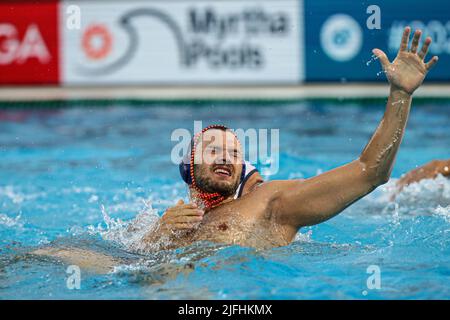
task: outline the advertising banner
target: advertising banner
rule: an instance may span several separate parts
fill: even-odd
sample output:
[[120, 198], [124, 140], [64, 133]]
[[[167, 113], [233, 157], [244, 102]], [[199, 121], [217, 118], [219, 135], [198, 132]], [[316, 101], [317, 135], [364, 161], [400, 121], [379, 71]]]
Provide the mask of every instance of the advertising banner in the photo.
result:
[[373, 48], [383, 49], [392, 61], [396, 56], [404, 27], [411, 26], [413, 30], [420, 28], [423, 32], [422, 41], [429, 35], [434, 39], [429, 51], [428, 59], [435, 55], [439, 56], [439, 68], [432, 69], [427, 77], [428, 81], [450, 81], [450, 2], [442, 0], [425, 1], [411, 0], [407, 2], [400, 0], [379, 1], [371, 2], [344, 0], [332, 2], [325, 0], [304, 0], [305, 38], [305, 59], [306, 81], [386, 81], [378, 62], [374, 60], [371, 52]]
[[106, 84], [228, 84], [297, 83], [302, 80], [303, 68], [301, 64], [303, 60], [299, 27], [302, 16], [300, 2], [296, 0], [267, 1], [263, 0], [184, 1], [63, 1], [61, 11], [63, 15], [75, 6], [80, 9], [81, 25], [80, 29], [68, 27], [66, 19], [61, 18], [60, 27], [63, 41], [62, 45], [63, 61], [62, 83], [69, 84], [101, 83]]
[[277, 85], [324, 81], [335, 82], [370, 81], [386, 81], [379, 63], [372, 55], [371, 50], [376, 47], [385, 51], [392, 61], [397, 52], [403, 28], [407, 25], [425, 31], [422, 40], [429, 34], [433, 39], [428, 58], [439, 55], [438, 68], [431, 70], [427, 77], [427, 82], [450, 81], [450, 1], [431, 0], [426, 3], [416, 0], [409, 1], [407, 9], [402, 0], [380, 1], [372, 3], [344, 0], [333, 2], [325, 0], [188, 0], [72, 1], [68, 0], [28, 1], [0, 1], [0, 84], [120, 85], [240, 85]]
[[59, 79], [59, 65], [58, 6], [57, 1], [42, 1], [37, 4], [32, 2], [2, 1], [0, 4], [0, 84], [28, 84], [51, 83], [58, 83]]

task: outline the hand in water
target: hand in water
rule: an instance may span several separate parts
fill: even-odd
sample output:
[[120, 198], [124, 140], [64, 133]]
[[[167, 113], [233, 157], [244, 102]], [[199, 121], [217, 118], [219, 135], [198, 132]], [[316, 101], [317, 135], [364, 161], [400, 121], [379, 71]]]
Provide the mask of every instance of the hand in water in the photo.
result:
[[179, 200], [176, 205], [168, 209], [161, 218], [159, 222], [160, 228], [161, 230], [166, 231], [189, 230], [195, 228], [203, 220], [204, 211], [198, 208], [196, 204], [189, 203], [185, 204], [183, 200]]
[[438, 56], [434, 56], [428, 63], [425, 63], [424, 59], [428, 51], [429, 46], [432, 41], [430, 37], [427, 37], [420, 52], [417, 52], [422, 31], [416, 29], [409, 51], [408, 48], [409, 38], [411, 29], [406, 27], [403, 34], [399, 51], [394, 61], [390, 63], [385, 53], [379, 49], [373, 49], [373, 53], [380, 61], [390, 83], [393, 88], [402, 90], [411, 95], [422, 83], [429, 70], [435, 65], [438, 60]]

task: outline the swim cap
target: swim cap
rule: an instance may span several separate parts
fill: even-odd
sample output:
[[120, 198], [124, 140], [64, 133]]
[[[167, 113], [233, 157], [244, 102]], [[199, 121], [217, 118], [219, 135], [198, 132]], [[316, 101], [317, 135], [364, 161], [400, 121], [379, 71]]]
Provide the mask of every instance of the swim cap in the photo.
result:
[[[223, 125], [212, 125], [205, 128], [194, 136], [191, 141], [190, 147], [190, 151], [185, 156], [183, 160], [179, 165], [180, 174], [183, 180], [184, 181], [198, 192], [198, 197], [203, 200], [206, 206], [210, 208], [216, 206], [222, 202], [226, 198], [218, 193], [210, 193], [202, 190], [196, 183], [194, 173], [194, 163], [195, 149], [200, 139], [202, 134], [211, 129], [217, 129], [225, 131], [230, 129]], [[240, 178], [240, 183], [244, 180], [246, 171], [245, 162], [242, 165], [242, 170]]]

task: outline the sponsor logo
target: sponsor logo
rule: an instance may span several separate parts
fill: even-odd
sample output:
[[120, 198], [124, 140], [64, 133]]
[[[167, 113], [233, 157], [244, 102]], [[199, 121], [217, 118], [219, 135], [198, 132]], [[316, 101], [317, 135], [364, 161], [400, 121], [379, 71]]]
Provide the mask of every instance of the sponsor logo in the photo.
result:
[[[179, 59], [179, 63], [182, 68], [193, 68], [205, 63], [209, 68], [218, 69], [224, 68], [233, 70], [240, 69], [261, 69], [265, 63], [263, 50], [252, 39], [263, 37], [283, 38], [290, 34], [290, 18], [287, 13], [279, 12], [269, 12], [259, 7], [250, 8], [239, 11], [224, 14], [210, 7], [203, 8], [191, 7], [186, 10], [186, 25], [181, 26], [172, 16], [162, 10], [154, 8], [139, 8], [124, 12], [117, 20], [118, 27], [123, 30], [128, 38], [127, 47], [123, 54], [111, 62], [95, 67], [78, 66], [77, 70], [80, 74], [92, 76], [110, 74], [122, 68], [131, 61], [139, 49], [140, 43], [145, 40], [140, 38], [134, 22], [137, 18], [144, 18], [156, 20], [169, 30], [175, 39]], [[113, 34], [105, 26], [94, 23], [88, 26], [83, 33], [81, 46], [87, 58], [91, 60], [102, 60], [110, 56], [114, 42]], [[227, 41], [238, 37], [243, 41]]]
[[47, 2], [38, 4], [20, 1], [22, 2], [0, 2], [0, 83], [16, 84], [21, 83], [57, 83], [59, 79], [59, 55], [58, 51], [57, 6], [57, 2]]
[[[398, 51], [398, 45], [401, 40], [403, 30], [406, 26], [410, 26], [414, 30], [420, 29], [423, 33], [421, 38], [424, 39], [428, 36], [432, 37], [433, 42], [429, 49], [429, 55], [439, 55], [440, 60], [445, 55], [450, 55], [450, 20], [445, 21], [433, 20], [428, 21], [416, 19], [412, 21], [394, 20], [390, 26], [388, 32], [388, 51], [394, 53]], [[443, 61], [439, 62], [443, 64]]]
[[112, 36], [107, 27], [103, 25], [96, 24], [94, 25], [90, 25], [84, 32], [82, 36], [82, 45], [83, 51], [89, 59], [95, 60], [104, 58], [104, 57], [108, 56], [111, 51], [112, 47]]
[[323, 51], [332, 59], [336, 61], [343, 62], [351, 60], [359, 53], [362, 46], [362, 30], [358, 23], [351, 16], [344, 14], [336, 14], [328, 18], [323, 25], [320, 32], [320, 40]]
[[12, 24], [8, 23], [0, 24], [0, 65], [6, 65], [14, 63], [23, 64], [28, 60], [34, 58], [42, 64], [47, 64], [51, 59], [51, 55], [46, 45], [38, 26], [34, 24], [30, 24], [27, 28], [22, 38], [20, 37], [17, 28]]

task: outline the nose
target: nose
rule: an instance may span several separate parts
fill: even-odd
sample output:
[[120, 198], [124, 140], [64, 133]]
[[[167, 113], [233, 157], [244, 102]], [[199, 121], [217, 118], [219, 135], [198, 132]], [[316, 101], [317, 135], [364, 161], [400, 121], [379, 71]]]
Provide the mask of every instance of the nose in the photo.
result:
[[218, 157], [217, 160], [219, 164], [232, 164], [232, 158], [230, 154], [227, 150], [222, 150], [222, 151]]

